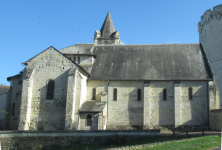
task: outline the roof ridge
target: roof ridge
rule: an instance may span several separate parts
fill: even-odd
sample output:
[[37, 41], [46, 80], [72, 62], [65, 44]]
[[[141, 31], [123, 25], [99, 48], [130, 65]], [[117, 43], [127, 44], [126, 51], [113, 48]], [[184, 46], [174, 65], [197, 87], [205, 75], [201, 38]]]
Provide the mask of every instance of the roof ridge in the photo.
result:
[[90, 44], [94, 45], [94, 43], [79, 43], [72, 45], [59, 49], [58, 51], [60, 51], [67, 48], [77, 45], [81, 45], [79, 44], [84, 45], [90, 45]]
[[200, 43], [173, 43], [171, 44], [119, 44], [105, 45], [94, 45], [97, 46], [122, 46], [135, 45], [135, 46], [140, 45], [144, 46], [145, 45], [195, 45]]

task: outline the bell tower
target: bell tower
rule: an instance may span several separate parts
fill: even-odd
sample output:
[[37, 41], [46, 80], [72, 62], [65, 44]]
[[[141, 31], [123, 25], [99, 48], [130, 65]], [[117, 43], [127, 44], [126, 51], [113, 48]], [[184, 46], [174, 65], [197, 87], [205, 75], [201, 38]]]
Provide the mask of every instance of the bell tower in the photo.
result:
[[110, 14], [110, 12], [108, 12], [108, 13], [100, 31], [97, 31], [96, 29], [94, 36], [94, 44], [97, 45], [116, 44], [121, 44], [120, 35], [118, 31], [115, 31], [115, 30]]

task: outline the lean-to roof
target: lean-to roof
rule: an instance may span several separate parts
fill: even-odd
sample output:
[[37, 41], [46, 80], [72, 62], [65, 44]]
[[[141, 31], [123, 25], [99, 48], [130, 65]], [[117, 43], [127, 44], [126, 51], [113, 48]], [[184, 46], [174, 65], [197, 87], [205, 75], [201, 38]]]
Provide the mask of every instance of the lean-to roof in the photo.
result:
[[80, 108], [80, 112], [102, 112], [106, 104], [106, 102], [102, 102], [92, 101], [85, 101], [82, 105], [81, 110]]

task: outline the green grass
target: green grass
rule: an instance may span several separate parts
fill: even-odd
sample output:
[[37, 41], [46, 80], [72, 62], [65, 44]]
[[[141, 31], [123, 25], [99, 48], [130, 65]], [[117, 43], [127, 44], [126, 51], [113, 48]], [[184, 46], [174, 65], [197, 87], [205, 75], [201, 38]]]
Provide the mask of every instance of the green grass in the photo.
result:
[[110, 141], [110, 142], [105, 145], [85, 146], [78, 146], [70, 148], [54, 149], [57, 150], [95, 150], [113, 148], [117, 148], [127, 146], [133, 146], [140, 145], [149, 144], [151, 145], [147, 147], [139, 150], [148, 150], [146, 149], [157, 150], [185, 150], [189, 149], [193, 150], [195, 149], [208, 150], [215, 147], [221, 146], [221, 136], [204, 136], [200, 137], [188, 136], [189, 137], [181, 136], [156, 136], [154, 137], [144, 138], [133, 141], [127, 141], [124, 139], [120, 137], [113, 137]]
[[199, 149], [204, 150], [208, 150], [217, 147], [221, 146], [221, 137], [219, 136], [205, 136], [203, 137], [198, 137], [190, 139], [187, 139], [187, 141], [176, 141], [166, 142], [165, 144], [156, 146], [154, 147], [149, 147], [141, 149], [142, 150], [161, 150], [189, 150], [195, 150]]

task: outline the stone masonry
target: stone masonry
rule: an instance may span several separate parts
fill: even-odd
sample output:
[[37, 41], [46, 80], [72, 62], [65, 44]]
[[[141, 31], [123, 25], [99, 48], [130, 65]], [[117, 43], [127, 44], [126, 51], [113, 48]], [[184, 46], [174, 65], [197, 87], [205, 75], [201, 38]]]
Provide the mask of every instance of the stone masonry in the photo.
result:
[[[25, 72], [23, 76], [23, 86], [22, 101], [20, 117], [19, 128], [21, 130], [35, 129], [54, 130], [59, 130], [64, 129], [65, 125], [64, 117], [66, 112], [67, 114], [69, 111], [73, 112], [73, 108], [66, 107], [66, 102], [69, 102], [70, 95], [72, 100], [74, 89], [78, 92], [76, 95], [76, 99], [79, 100], [80, 98], [78, 89], [80, 89], [78, 84], [75, 89], [74, 79], [72, 79], [72, 75], [71, 71], [78, 67], [62, 55], [54, 50], [53, 48], [50, 48], [45, 51], [37, 56], [28, 63], [26, 70], [30, 70], [31, 77], [26, 77], [30, 75]], [[47, 86], [46, 88], [47, 82], [51, 79], [55, 80], [55, 85], [54, 100], [47, 100], [46, 96]], [[69, 83], [71, 87], [67, 89], [68, 77], [71, 78]], [[79, 103], [75, 103], [74, 106], [77, 107]], [[77, 119], [74, 115], [73, 122]], [[66, 122], [70, 122], [68, 118]], [[67, 106], [73, 106], [68, 104]], [[69, 117], [68, 113], [66, 116]], [[71, 117], [73, 113], [71, 113]]]
[[199, 41], [203, 43], [204, 48], [209, 62], [212, 69], [214, 75], [214, 79], [217, 87], [218, 87], [220, 96], [220, 108], [222, 108], [222, 98], [221, 100], [222, 94], [222, 75], [221, 77], [222, 71], [221, 67], [222, 65], [222, 41], [221, 43], [222, 35], [222, 26], [221, 28], [222, 20], [222, 5], [218, 5], [213, 8], [213, 10], [209, 9], [201, 16], [201, 20], [198, 24], [199, 40]]

